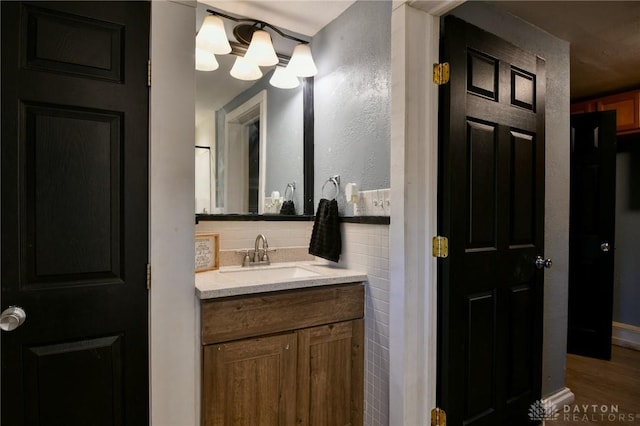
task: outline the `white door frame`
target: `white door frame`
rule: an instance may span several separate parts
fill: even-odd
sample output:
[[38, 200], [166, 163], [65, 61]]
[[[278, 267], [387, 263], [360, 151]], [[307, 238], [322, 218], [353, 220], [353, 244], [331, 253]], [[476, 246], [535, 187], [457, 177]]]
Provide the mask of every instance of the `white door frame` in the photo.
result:
[[[226, 213], [246, 213], [248, 209], [248, 172], [248, 137], [247, 126], [257, 120], [260, 120], [259, 135], [259, 175], [258, 198], [258, 214], [264, 214], [264, 206], [266, 171], [267, 121], [267, 90], [262, 90], [254, 96], [225, 115], [225, 123], [224, 156], [227, 165], [224, 172], [224, 207]], [[235, 155], [232, 156], [231, 146], [238, 146], [239, 150], [234, 150]], [[231, 206], [240, 206], [240, 211], [235, 211]], [[233, 158], [239, 161], [233, 161], [229, 162]]]
[[431, 253], [431, 241], [437, 230], [438, 104], [438, 87], [432, 83], [431, 69], [439, 58], [439, 17], [462, 3], [462, 1], [395, 1], [392, 13], [391, 49], [392, 61], [391, 176], [390, 272], [390, 390], [389, 425], [429, 425], [431, 408], [435, 407], [436, 395], [437, 316], [437, 264]]

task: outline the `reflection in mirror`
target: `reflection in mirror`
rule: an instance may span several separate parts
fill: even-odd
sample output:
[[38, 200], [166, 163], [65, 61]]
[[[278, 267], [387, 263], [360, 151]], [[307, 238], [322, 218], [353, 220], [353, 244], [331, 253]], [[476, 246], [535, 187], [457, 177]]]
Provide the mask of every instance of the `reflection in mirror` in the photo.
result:
[[[220, 67], [216, 70], [208, 72], [196, 71], [196, 213], [233, 214], [305, 214], [305, 162], [304, 139], [305, 129], [304, 116], [305, 100], [304, 79], [300, 79], [303, 84], [291, 89], [276, 88], [269, 83], [276, 67], [260, 67], [264, 77], [254, 81], [244, 81], [231, 77], [230, 72], [237, 55], [215, 55]], [[272, 35], [274, 46], [277, 52], [292, 52], [296, 43]], [[198, 3], [196, 29], [200, 28], [210, 6]], [[225, 25], [229, 39], [233, 41], [232, 25]], [[286, 200], [288, 209], [281, 209]]]

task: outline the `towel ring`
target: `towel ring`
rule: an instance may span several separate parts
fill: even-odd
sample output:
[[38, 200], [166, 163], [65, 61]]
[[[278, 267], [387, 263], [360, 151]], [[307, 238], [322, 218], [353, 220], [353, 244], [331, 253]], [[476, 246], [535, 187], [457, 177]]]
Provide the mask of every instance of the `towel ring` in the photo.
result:
[[[294, 200], [295, 186], [295, 182], [291, 183], [288, 183], [285, 189], [283, 197], [285, 201], [292, 201]], [[291, 197], [287, 198], [287, 193], [290, 189], [290, 196]]]
[[337, 198], [340, 192], [339, 187], [339, 183], [340, 179], [339, 174], [335, 176], [331, 177], [323, 184], [321, 192], [323, 198], [327, 198], [328, 199], [324, 194], [325, 188], [328, 183], [332, 183], [335, 187], [335, 193], [333, 199]]

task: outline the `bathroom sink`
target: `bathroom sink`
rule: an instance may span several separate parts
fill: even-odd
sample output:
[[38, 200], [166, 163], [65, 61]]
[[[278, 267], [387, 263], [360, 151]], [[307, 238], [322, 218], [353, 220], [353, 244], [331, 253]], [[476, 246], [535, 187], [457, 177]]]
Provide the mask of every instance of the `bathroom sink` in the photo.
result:
[[278, 266], [256, 267], [248, 267], [237, 269], [220, 270], [219, 272], [233, 280], [252, 281], [269, 281], [290, 280], [292, 279], [313, 277], [321, 274], [296, 265], [294, 266]]
[[368, 279], [366, 274], [356, 271], [327, 265], [325, 261], [317, 262], [290, 262], [274, 263], [270, 265], [250, 266], [245, 267], [237, 266], [223, 267], [217, 270], [200, 272], [195, 275], [195, 281], [197, 294], [200, 299], [207, 299], [296, 289], [301, 288], [362, 282]]

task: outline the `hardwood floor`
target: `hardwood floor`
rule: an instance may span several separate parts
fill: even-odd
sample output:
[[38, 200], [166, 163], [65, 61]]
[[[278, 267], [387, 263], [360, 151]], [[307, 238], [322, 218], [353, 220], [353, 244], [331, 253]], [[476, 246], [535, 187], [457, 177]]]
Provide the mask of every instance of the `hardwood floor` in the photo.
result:
[[611, 362], [567, 354], [567, 374], [566, 379], [567, 385], [575, 395], [575, 403], [568, 408], [559, 407], [559, 416], [557, 420], [545, 422], [549, 426], [566, 426], [591, 425], [595, 426], [614, 425], [640, 425], [640, 352], [614, 345]]

